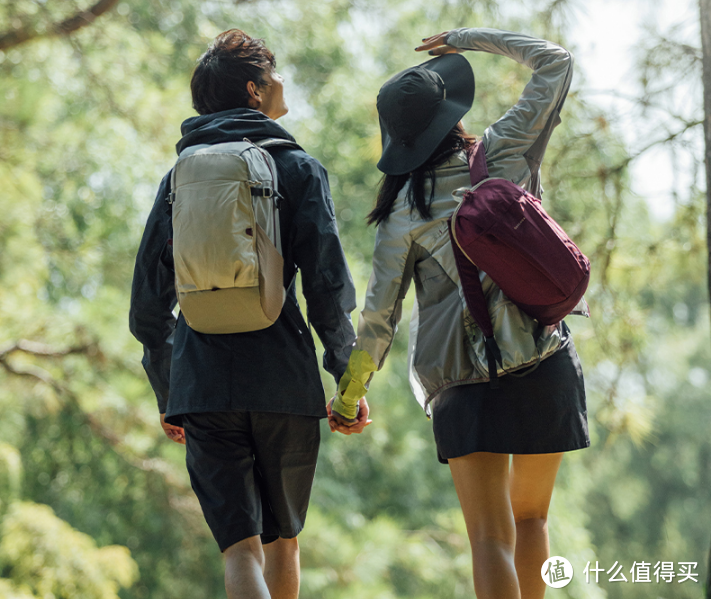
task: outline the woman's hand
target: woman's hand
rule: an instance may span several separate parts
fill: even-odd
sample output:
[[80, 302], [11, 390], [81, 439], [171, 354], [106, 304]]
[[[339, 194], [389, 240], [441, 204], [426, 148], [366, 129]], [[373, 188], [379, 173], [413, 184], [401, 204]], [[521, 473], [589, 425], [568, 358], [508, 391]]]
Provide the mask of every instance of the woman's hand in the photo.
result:
[[373, 422], [368, 419], [369, 411], [369, 407], [364, 396], [358, 403], [358, 413], [354, 422], [344, 419], [340, 414], [332, 411], [332, 405], [335, 398], [332, 398], [327, 405], [328, 421], [331, 432], [340, 432], [345, 435], [358, 434], [362, 432], [365, 427]]
[[428, 54], [435, 56], [452, 53], [456, 53], [460, 52], [458, 49], [446, 44], [446, 39], [449, 32], [448, 31], [426, 38], [422, 40], [423, 43], [414, 50], [420, 52], [425, 51], [429, 51]]

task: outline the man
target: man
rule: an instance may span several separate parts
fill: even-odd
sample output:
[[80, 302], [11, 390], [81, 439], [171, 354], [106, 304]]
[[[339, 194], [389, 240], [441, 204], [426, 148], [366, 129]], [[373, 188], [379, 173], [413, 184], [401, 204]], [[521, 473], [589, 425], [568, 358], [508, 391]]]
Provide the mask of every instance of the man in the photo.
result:
[[[168, 438], [186, 445], [186, 461], [191, 480], [206, 519], [226, 559], [225, 581], [228, 598], [297, 598], [299, 585], [299, 551], [296, 537], [304, 525], [319, 446], [319, 420], [327, 415], [313, 340], [301, 314], [291, 282], [298, 266], [309, 317], [325, 348], [323, 366], [338, 381], [345, 369], [355, 337], [349, 314], [355, 307], [354, 288], [339, 239], [325, 168], [299, 148], [269, 147], [277, 168], [279, 191], [283, 198], [280, 214], [285, 286], [289, 290], [281, 314], [272, 326], [258, 331], [220, 335], [202, 334], [191, 329], [181, 315], [176, 320], [172, 311], [176, 303], [172, 249], [171, 206], [165, 201], [171, 192], [169, 174], [162, 181], [140, 245], [134, 273], [130, 318], [130, 330], [144, 346], [143, 364], [158, 400], [162, 425]], [[236, 29], [220, 34], [199, 61], [191, 80], [193, 106], [200, 116], [184, 121], [177, 153], [193, 145], [273, 138], [294, 141], [290, 134], [274, 121], [288, 112], [283, 93], [283, 79], [276, 73], [274, 56], [262, 42]], [[362, 407], [355, 433], [367, 423], [367, 407]]]

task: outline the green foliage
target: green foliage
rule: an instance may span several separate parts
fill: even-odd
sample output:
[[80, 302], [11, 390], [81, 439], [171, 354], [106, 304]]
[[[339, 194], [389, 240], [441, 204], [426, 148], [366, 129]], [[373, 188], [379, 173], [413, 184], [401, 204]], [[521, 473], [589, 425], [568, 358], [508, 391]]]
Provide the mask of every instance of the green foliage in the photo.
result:
[[2, 524], [2, 539], [0, 543], [0, 562], [12, 582], [30, 586], [33, 592], [40, 597], [53, 596], [59, 599], [67, 599], [78, 596], [95, 599], [117, 599], [118, 587], [128, 587], [134, 582], [138, 574], [136, 564], [131, 558], [127, 548], [115, 545], [98, 548], [91, 537], [75, 530], [64, 521], [56, 517], [52, 509], [47, 506], [24, 502], [19, 502], [12, 505]]
[[[22, 464], [20, 454], [16, 448], [6, 443], [0, 443], [0, 499], [8, 504], [18, 499], [20, 495], [22, 474]], [[0, 504], [0, 513], [5, 512], [5, 505]]]
[[309, 525], [302, 536], [302, 595], [308, 597], [332, 597], [339, 599], [350, 597], [371, 597], [382, 599], [409, 597], [420, 599], [437, 596], [458, 598], [471, 597], [473, 592], [470, 557], [467, 552], [468, 542], [463, 518], [459, 509], [441, 511], [430, 525], [416, 530], [403, 529], [402, 524], [388, 516], [382, 515], [369, 519], [353, 513], [345, 523], [334, 517], [326, 517], [317, 506], [309, 512]]
[[[126, 0], [70, 37], [40, 37], [0, 53], [0, 409], [1, 597], [78, 597], [169, 598], [177, 592], [197, 599], [222, 596], [222, 562], [186, 478], [183, 449], [162, 437], [151, 391], [140, 366], [141, 350], [126, 327], [133, 260], [157, 183], [171, 165], [182, 119], [192, 115], [188, 85], [191, 66], [215, 34], [234, 25], [263, 37], [276, 54], [291, 111], [282, 122], [328, 169], [342, 237], [362, 303], [369, 273], [374, 231], [363, 226], [380, 177], [375, 167], [381, 145], [374, 101], [380, 84], [393, 73], [426, 58], [411, 51], [421, 38], [456, 26], [492, 26], [560, 37], [570, 7], [567, 2], [499, 3], [493, 0], [452, 0], [442, 3], [397, 0], [212, 2]], [[587, 585], [581, 573], [588, 560], [609, 566], [615, 561], [697, 561], [702, 572], [709, 531], [699, 524], [711, 487], [711, 442], [708, 438], [709, 325], [704, 273], [703, 197], [695, 190], [677, 204], [673, 220], [660, 224], [649, 217], [644, 200], [630, 193], [627, 167], [631, 157], [608, 119], [573, 88], [547, 154], [543, 176], [546, 207], [592, 259], [591, 321], [569, 318], [585, 370], [593, 447], [564, 459], [551, 509], [552, 550], [574, 562], [577, 578], [557, 596], [575, 599], [647, 597], [651, 587], [643, 585]], [[370, 395], [374, 422], [361, 437], [329, 435], [326, 427], [307, 526], [301, 537], [304, 599], [360, 597], [472, 597], [469, 543], [448, 469], [437, 461], [430, 425], [407, 388], [407, 315], [385, 368], [375, 376]], [[467, 53], [477, 78], [476, 103], [464, 122], [477, 135], [515, 102], [530, 73], [498, 56]], [[40, 33], [90, 3], [24, 0], [0, 5], [0, 32], [26, 25]], [[697, 584], [675, 586], [674, 599], [696, 596]]]
[[38, 599], [24, 588], [19, 588], [10, 581], [5, 579], [0, 578], [0, 597], [3, 599]]

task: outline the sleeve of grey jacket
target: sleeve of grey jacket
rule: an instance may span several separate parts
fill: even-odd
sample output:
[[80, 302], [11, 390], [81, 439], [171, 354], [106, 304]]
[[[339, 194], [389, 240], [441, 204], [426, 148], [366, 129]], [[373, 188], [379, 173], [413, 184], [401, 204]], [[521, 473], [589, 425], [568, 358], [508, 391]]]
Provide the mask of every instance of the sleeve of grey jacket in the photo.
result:
[[537, 196], [540, 189], [538, 173], [552, 130], [560, 123], [560, 114], [572, 80], [574, 58], [569, 51], [553, 43], [522, 34], [484, 28], [452, 30], [447, 38], [447, 43], [458, 48], [493, 53], [508, 57], [532, 69], [533, 73], [517, 103], [506, 114], [487, 129], [484, 135], [484, 143], [491, 176], [503, 176], [527, 188]]
[[290, 176], [281, 180], [280, 184], [290, 186], [290, 196], [299, 203], [294, 211], [290, 238], [294, 261], [301, 271], [303, 293], [306, 300], [308, 320], [316, 331], [324, 346], [323, 366], [338, 382], [345, 371], [355, 338], [350, 314], [356, 308], [355, 289], [340, 240], [326, 171], [318, 161], [307, 155], [292, 164]]
[[175, 293], [173, 262], [169, 241], [172, 237], [172, 226], [169, 208], [165, 201], [169, 190], [169, 179], [167, 175], [161, 183], [155, 202], [147, 221], [136, 259], [132, 287], [129, 317], [129, 327], [132, 333], [144, 347], [143, 365], [156, 396], [160, 413], [165, 413], [168, 399], [173, 335], [176, 320], [172, 311], [177, 302]]
[[380, 224], [377, 232], [373, 258], [373, 271], [369, 281], [364, 308], [359, 319], [356, 349], [367, 351], [379, 371], [381, 369], [392, 345], [397, 326], [402, 316], [402, 304], [412, 280], [416, 255], [410, 235], [391, 235], [389, 231], [403, 231], [403, 223], [394, 222], [398, 215], [391, 214], [388, 220]]

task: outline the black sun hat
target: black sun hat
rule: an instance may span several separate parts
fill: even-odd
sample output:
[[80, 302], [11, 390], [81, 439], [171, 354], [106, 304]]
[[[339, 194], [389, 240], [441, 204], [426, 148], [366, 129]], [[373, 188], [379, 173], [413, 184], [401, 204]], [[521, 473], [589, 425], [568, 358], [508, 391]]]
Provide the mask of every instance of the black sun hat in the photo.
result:
[[383, 148], [377, 167], [383, 172], [390, 175], [399, 175], [408, 173], [424, 163], [445, 137], [471, 107], [474, 98], [475, 86], [474, 75], [467, 59], [458, 54], [446, 54], [400, 72], [388, 80], [380, 89], [377, 100]]

